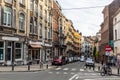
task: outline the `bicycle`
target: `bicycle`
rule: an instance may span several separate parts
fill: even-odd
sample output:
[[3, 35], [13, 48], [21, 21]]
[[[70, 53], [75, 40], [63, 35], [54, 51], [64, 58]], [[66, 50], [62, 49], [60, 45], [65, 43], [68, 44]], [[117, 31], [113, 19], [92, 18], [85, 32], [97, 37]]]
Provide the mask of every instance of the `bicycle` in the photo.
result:
[[102, 67], [100, 71], [101, 75], [101, 76], [110, 75], [108, 76], [112, 75], [112, 70], [110, 66], [105, 65], [103, 66]]

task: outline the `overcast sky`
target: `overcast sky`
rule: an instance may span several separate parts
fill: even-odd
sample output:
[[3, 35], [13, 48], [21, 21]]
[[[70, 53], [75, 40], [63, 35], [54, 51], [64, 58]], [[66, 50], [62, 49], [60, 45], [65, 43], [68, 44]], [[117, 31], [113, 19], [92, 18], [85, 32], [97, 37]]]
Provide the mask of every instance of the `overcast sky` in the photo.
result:
[[[89, 7], [104, 6], [109, 4], [114, 0], [57, 0], [61, 6], [63, 13], [67, 18], [68, 19], [72, 20], [74, 26], [77, 31], [78, 28], [79, 32], [81, 32], [83, 36], [91, 36], [96, 35], [96, 32], [98, 32], [100, 28], [100, 26], [103, 21], [103, 16], [102, 11], [104, 7], [90, 8], [85, 9], [84, 7]], [[81, 9], [71, 9], [73, 8], [83, 8]], [[69, 9], [71, 10], [66, 10]]]

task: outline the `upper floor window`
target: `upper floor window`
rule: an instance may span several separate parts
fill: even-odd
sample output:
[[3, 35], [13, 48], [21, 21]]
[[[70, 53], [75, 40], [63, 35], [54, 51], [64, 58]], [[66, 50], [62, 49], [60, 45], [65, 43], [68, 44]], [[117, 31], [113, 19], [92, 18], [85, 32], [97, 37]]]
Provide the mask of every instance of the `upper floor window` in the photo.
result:
[[33, 33], [33, 18], [31, 16], [30, 21], [30, 33]]
[[35, 2], [34, 11], [34, 16], [37, 17], [38, 13], [38, 9], [37, 2]]
[[10, 7], [5, 6], [4, 9], [4, 14], [3, 21], [3, 25], [10, 27], [11, 27], [11, 20], [12, 14], [11, 16], [12, 10]]
[[117, 18], [115, 18], [115, 25], [117, 22]]
[[33, 8], [33, 0], [30, 0], [30, 9], [32, 12]]
[[26, 5], [25, 4], [25, 0], [19, 0], [20, 4]]
[[43, 37], [47, 38], [47, 27], [45, 27], [45, 34], [44, 32], [45, 36]]
[[22, 13], [20, 13], [19, 18], [19, 28], [20, 30], [24, 30], [24, 28], [25, 24], [24, 26], [25, 20], [25, 15]]
[[47, 20], [47, 11], [45, 9], [45, 20]]
[[40, 15], [42, 18], [42, 5], [40, 5]]
[[38, 31], [37, 24], [37, 20], [35, 20], [34, 23], [34, 33], [37, 34], [38, 33], [37, 29]]
[[117, 40], [117, 30], [115, 30], [115, 40]]
[[40, 36], [42, 36], [42, 24], [40, 24]]

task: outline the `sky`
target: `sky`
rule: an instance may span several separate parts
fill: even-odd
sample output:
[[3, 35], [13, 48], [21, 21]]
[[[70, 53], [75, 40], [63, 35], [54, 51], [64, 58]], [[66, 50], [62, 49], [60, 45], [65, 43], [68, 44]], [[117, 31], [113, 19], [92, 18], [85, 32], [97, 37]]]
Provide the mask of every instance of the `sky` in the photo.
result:
[[[100, 26], [103, 21], [103, 16], [102, 11], [105, 5], [111, 4], [110, 3], [114, 0], [56, 0], [60, 5], [62, 9], [63, 14], [67, 17], [65, 18], [72, 20], [74, 28], [77, 30], [79, 30], [79, 32], [81, 32], [83, 36], [95, 36], [98, 31], [100, 30]], [[102, 7], [97, 7], [98, 6], [104, 6]], [[90, 8], [91, 7], [95, 7], [97, 8]], [[74, 8], [79, 8], [77, 9], [72, 9]], [[89, 8], [85, 8], [86, 7], [87, 7]]]

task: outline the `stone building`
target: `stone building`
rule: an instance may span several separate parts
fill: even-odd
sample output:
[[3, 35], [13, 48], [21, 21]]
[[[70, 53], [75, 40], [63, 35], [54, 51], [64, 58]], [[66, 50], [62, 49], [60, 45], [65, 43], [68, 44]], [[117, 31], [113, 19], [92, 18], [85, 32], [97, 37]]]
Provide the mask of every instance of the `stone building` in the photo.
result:
[[32, 63], [37, 63], [42, 60], [42, 61], [46, 61], [50, 56], [51, 49], [52, 45], [52, 16], [50, 12], [50, 11], [52, 8], [52, 0], [0, 0], [0, 63], [10, 65], [15, 63], [18, 64], [27, 64], [27, 61], [31, 59]]

